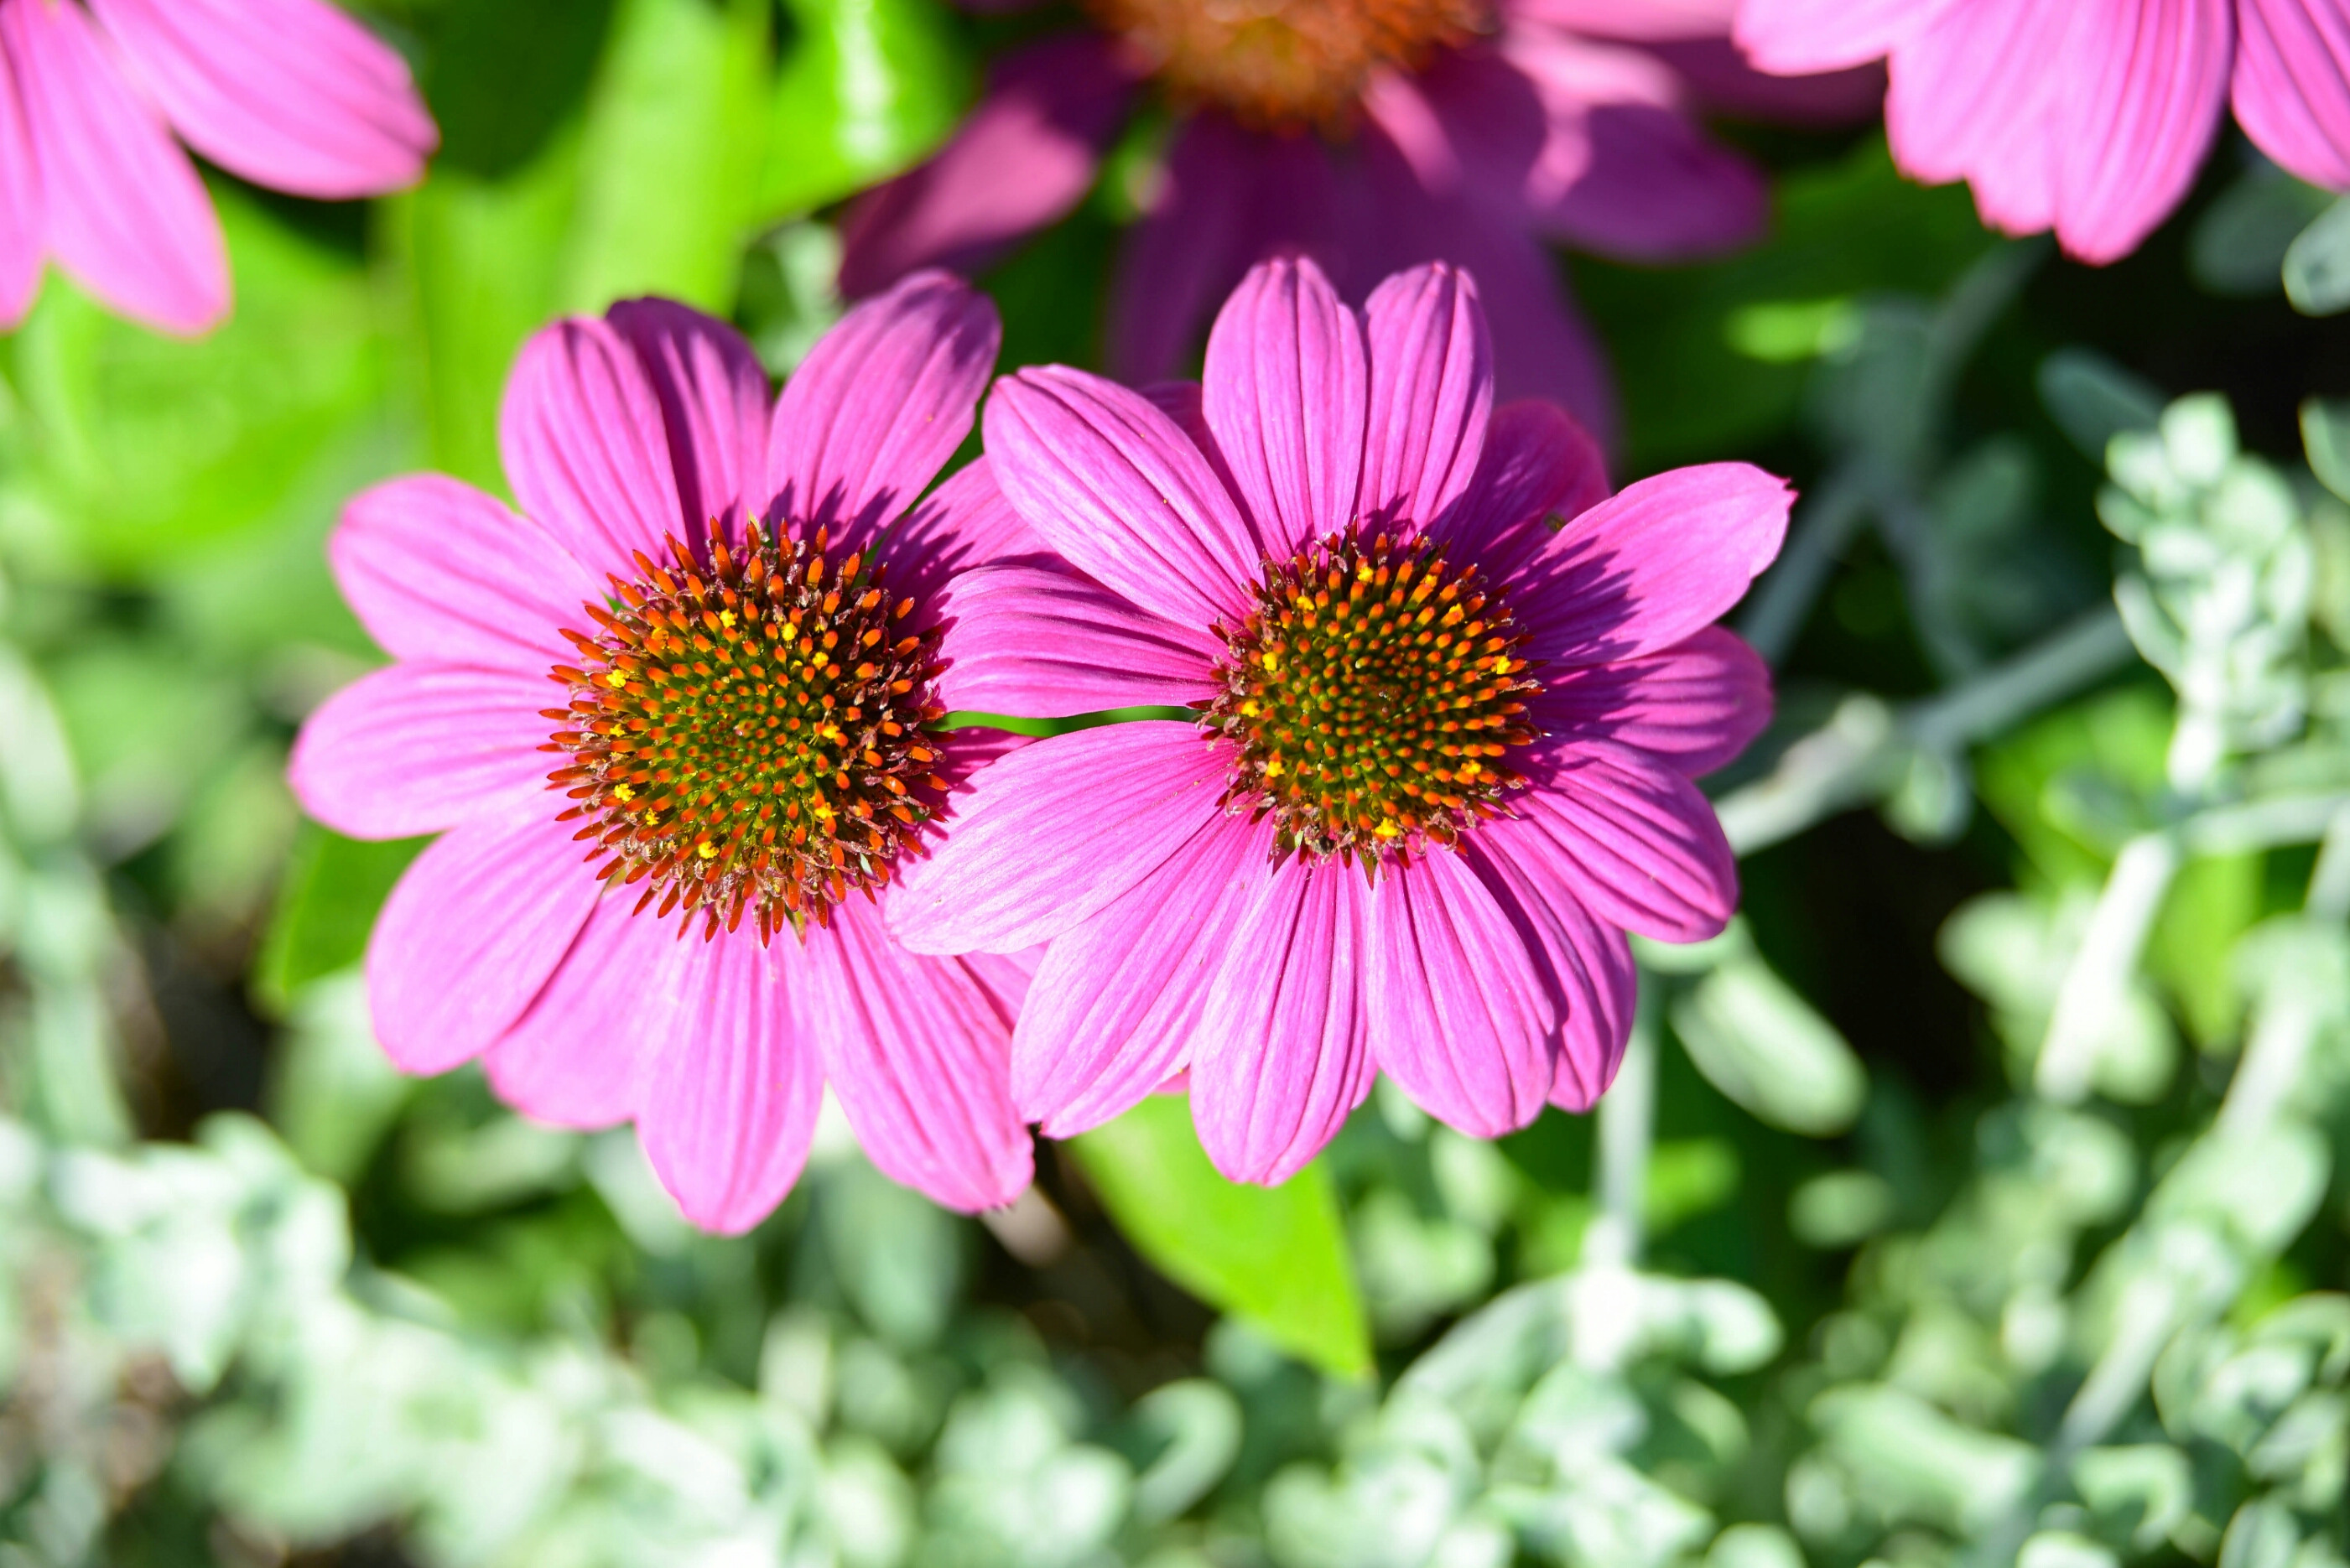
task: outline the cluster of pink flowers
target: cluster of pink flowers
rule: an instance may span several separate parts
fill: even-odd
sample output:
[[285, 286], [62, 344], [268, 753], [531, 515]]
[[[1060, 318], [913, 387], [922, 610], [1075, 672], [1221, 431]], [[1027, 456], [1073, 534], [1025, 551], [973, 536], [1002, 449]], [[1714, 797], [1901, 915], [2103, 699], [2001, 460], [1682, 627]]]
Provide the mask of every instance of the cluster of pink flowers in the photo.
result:
[[[500, 434], [519, 514], [450, 479], [394, 480], [353, 503], [330, 546], [344, 593], [397, 663], [338, 694], [306, 724], [291, 768], [299, 798], [322, 822], [361, 837], [441, 833], [393, 892], [371, 941], [368, 979], [380, 1042], [405, 1069], [433, 1073], [477, 1056], [501, 1096], [539, 1119], [584, 1127], [633, 1119], [655, 1171], [697, 1224], [736, 1231], [771, 1210], [802, 1168], [826, 1086], [880, 1168], [963, 1210], [1008, 1202], [1030, 1179], [1030, 1122], [1063, 1135], [1187, 1080], [1208, 1152], [1234, 1179], [1277, 1182], [1314, 1157], [1382, 1070], [1448, 1124], [1489, 1136], [1599, 1096], [1621, 1055], [1635, 981], [1625, 931], [1687, 940], [1720, 930], [1737, 898], [1730, 849], [1693, 777], [1737, 754], [1769, 715], [1768, 677], [1742, 642], [1711, 625], [1776, 553], [1790, 504], [1785, 485], [1742, 464], [1675, 471], [1611, 495], [1592, 439], [1553, 404], [1494, 404], [1494, 352], [1473, 282], [1442, 264], [1397, 273], [1355, 311], [1309, 260], [1255, 267], [1216, 319], [1203, 382], [1132, 389], [1064, 366], [1025, 369], [995, 383], [980, 459], [930, 488], [971, 427], [998, 343], [993, 308], [946, 274], [919, 273], [851, 311], [774, 399], [746, 346], [726, 325], [656, 300], [547, 327], [525, 348], [510, 383]], [[1190, 718], [1114, 724], [1035, 742], [936, 722], [951, 707], [1051, 718], [1133, 703], [1185, 705]]]

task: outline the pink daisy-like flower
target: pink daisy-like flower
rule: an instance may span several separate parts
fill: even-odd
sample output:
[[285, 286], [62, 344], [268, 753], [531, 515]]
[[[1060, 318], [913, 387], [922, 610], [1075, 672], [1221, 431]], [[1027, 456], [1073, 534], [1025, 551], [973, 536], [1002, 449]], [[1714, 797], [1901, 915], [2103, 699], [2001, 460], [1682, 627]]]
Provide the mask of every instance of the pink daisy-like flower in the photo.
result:
[[1742, 0], [1735, 37], [1761, 68], [1807, 73], [1889, 56], [1887, 130], [1898, 166], [1924, 182], [1969, 181], [1985, 223], [2012, 234], [2054, 230], [2067, 252], [2104, 264], [2130, 254], [2189, 191], [2228, 102], [2251, 140], [2293, 175], [2332, 190], [2350, 189], [2350, 10], [2338, 0]]
[[372, 936], [366, 966], [377, 1037], [404, 1071], [436, 1074], [478, 1055], [500, 1096], [541, 1121], [590, 1127], [633, 1118], [653, 1168], [691, 1220], [715, 1231], [745, 1230], [775, 1207], [802, 1168], [827, 1082], [874, 1163], [892, 1177], [966, 1210], [1008, 1202], [1031, 1179], [1031, 1141], [1007, 1097], [1007, 1043], [1030, 967], [1022, 958], [919, 958], [889, 937], [881, 919], [903, 865], [939, 842], [966, 773], [1013, 742], [1002, 736], [932, 733], [940, 603], [953, 570], [1041, 547], [976, 465], [915, 504], [969, 430], [1001, 336], [993, 306], [955, 279], [926, 273], [850, 311], [771, 401], [764, 373], [733, 328], [665, 300], [639, 300], [546, 328], [524, 348], [508, 384], [499, 434], [520, 514], [456, 481], [427, 474], [388, 482], [351, 504], [329, 546], [345, 597], [397, 662], [337, 694], [304, 725], [289, 773], [306, 809], [336, 830], [370, 839], [440, 832], [392, 892]]
[[20, 322], [37, 293], [44, 259], [49, 257], [111, 309], [173, 333], [197, 335], [215, 327], [230, 309], [231, 282], [222, 231], [202, 181], [172, 133], [226, 170], [263, 186], [309, 198], [341, 199], [380, 193], [415, 182], [439, 137], [400, 57], [326, 0], [0, 0], [0, 328]]
[[1474, 270], [1502, 330], [1497, 371], [1505, 395], [1548, 397], [1605, 431], [1612, 401], [1600, 356], [1542, 244], [1555, 239], [1622, 259], [1677, 260], [1714, 253], [1752, 238], [1764, 219], [1766, 190], [1752, 166], [1709, 140], [1693, 117], [1688, 82], [1650, 47], [1726, 36], [1728, 0], [1273, 0], [1239, 5], [1184, 0], [1085, 0], [1097, 31], [1054, 35], [998, 59], [982, 103], [931, 161], [859, 200], [844, 223], [843, 288], [860, 295], [920, 265], [972, 265], [1069, 211], [1093, 184], [1100, 159], [1147, 88], [1180, 111], [1158, 190], [1128, 238], [1113, 286], [1109, 355], [1116, 374], [1140, 380], [1170, 374], [1211, 312], [1252, 263], [1291, 250], [1314, 254], [1352, 298], [1401, 266], [1443, 258]]
[[1635, 984], [1624, 931], [1689, 941], [1721, 930], [1737, 901], [1731, 852], [1693, 777], [1734, 757], [1768, 718], [1768, 675], [1744, 643], [1711, 625], [1777, 553], [1791, 501], [1784, 483], [1742, 463], [1675, 470], [1609, 496], [1595, 446], [1562, 411], [1534, 401], [1492, 409], [1492, 353], [1469, 275], [1440, 264], [1390, 276], [1357, 316], [1309, 261], [1254, 268], [1213, 325], [1203, 382], [1139, 393], [1066, 367], [1027, 369], [998, 382], [984, 416], [991, 478], [1063, 564], [1001, 563], [960, 576], [951, 592], [943, 699], [956, 707], [1046, 716], [1131, 704], [1187, 704], [1197, 720], [1125, 722], [1039, 742], [982, 770], [941, 853], [910, 871], [890, 919], [915, 950], [1011, 952], [1049, 940], [1013, 1040], [1014, 1101], [1055, 1137], [1100, 1123], [1187, 1071], [1195, 1122], [1215, 1164], [1233, 1179], [1277, 1182], [1314, 1156], [1384, 1070], [1432, 1115], [1479, 1137], [1525, 1126], [1547, 1101], [1585, 1108], [1607, 1086], [1621, 1054]]

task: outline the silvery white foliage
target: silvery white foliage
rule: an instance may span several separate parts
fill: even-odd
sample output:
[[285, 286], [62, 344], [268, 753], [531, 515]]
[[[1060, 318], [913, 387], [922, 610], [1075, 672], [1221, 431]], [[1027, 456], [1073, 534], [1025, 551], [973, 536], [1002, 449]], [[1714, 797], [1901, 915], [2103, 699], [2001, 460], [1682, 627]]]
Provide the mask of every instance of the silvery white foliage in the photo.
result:
[[2223, 398], [2206, 394], [2179, 399], [2164, 410], [2156, 431], [2125, 431], [2114, 437], [2106, 455], [2111, 483], [2099, 496], [2099, 515], [2116, 535], [2139, 548], [2139, 567], [2118, 579], [2115, 597], [2141, 654], [2168, 679], [2179, 695], [2180, 717], [2169, 760], [2170, 781], [2184, 794], [2199, 794], [2231, 755], [2277, 746], [2299, 732], [2309, 709], [2307, 639], [2314, 586], [2314, 558], [2309, 533], [2290, 483], [2271, 463], [2240, 450], [2232, 414]]
[[[2074, 883], [2053, 893], [1994, 892], [1979, 895], [1960, 908], [1943, 926], [1938, 946], [1945, 967], [1990, 1005], [1991, 1019], [2005, 1049], [2011, 1074], [2020, 1081], [2028, 1078], [2096, 902], [2095, 889]], [[2090, 1086], [2107, 1097], [2128, 1105], [2158, 1100], [2170, 1084], [2179, 1053], [2177, 1032], [2145, 977], [2132, 974], [2110, 1002], [2096, 1012], [2088, 1042]]]

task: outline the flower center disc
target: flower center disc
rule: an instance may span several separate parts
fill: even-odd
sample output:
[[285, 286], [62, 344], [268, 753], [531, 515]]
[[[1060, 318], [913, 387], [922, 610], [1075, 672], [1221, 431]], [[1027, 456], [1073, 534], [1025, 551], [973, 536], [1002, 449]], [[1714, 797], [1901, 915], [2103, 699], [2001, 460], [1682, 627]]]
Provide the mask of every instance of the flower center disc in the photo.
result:
[[570, 689], [569, 707], [546, 711], [562, 724], [545, 749], [569, 753], [569, 763], [548, 776], [576, 802], [562, 819], [587, 819], [576, 836], [597, 843], [588, 858], [615, 885], [649, 881], [639, 910], [660, 895], [659, 913], [703, 911], [706, 939], [754, 914], [763, 943], [786, 925], [827, 924], [830, 908], [855, 888], [872, 895], [936, 810], [920, 793], [943, 791], [922, 725], [943, 712], [929, 701], [936, 633], [909, 636], [901, 626], [914, 601], [887, 602], [879, 564], [827, 559], [825, 533], [786, 545], [754, 523], [743, 545], [731, 551], [712, 529], [706, 567], [673, 535], [669, 567], [637, 556], [641, 579], [610, 579], [618, 608], [586, 606], [600, 633], [564, 632], [583, 655], [583, 667], [556, 666], [553, 677]]
[[1463, 41], [1485, 24], [1488, 0], [1085, 0], [1105, 26], [1131, 39], [1176, 99], [1216, 104], [1253, 129], [1295, 130], [1314, 125], [1341, 129], [1371, 72], [1382, 64], [1416, 68], [1434, 48]]
[[1477, 586], [1474, 567], [1454, 568], [1428, 540], [1395, 544], [1384, 534], [1368, 542], [1336, 535], [1285, 563], [1267, 563], [1253, 610], [1237, 628], [1216, 628], [1229, 652], [1216, 671], [1222, 690], [1201, 718], [1202, 726], [1239, 747], [1224, 804], [1255, 802], [1255, 815], [1275, 817], [1277, 852], [1362, 858], [1367, 870], [1390, 854], [1402, 858], [1428, 841], [1450, 846], [1473, 820], [1497, 815], [1503, 795], [1522, 782], [1500, 759], [1535, 737], [1524, 716], [1524, 697], [1539, 690], [1505, 601]]

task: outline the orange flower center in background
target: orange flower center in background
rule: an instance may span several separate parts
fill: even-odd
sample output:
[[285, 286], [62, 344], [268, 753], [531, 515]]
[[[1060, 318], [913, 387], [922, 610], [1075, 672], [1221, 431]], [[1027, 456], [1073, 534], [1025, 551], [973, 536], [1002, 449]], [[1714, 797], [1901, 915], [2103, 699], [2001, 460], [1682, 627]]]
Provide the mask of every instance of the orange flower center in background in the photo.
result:
[[712, 529], [706, 567], [673, 535], [667, 567], [638, 556], [639, 580], [610, 579], [617, 607], [586, 606], [600, 633], [564, 632], [583, 655], [582, 667], [556, 666], [553, 677], [571, 690], [568, 708], [546, 711], [560, 725], [546, 750], [569, 753], [569, 763], [548, 776], [576, 802], [561, 817], [586, 820], [576, 836], [597, 843], [588, 857], [613, 884], [648, 883], [637, 907], [704, 914], [705, 939], [753, 914], [763, 942], [785, 927], [827, 922], [830, 908], [855, 888], [872, 895], [936, 811], [935, 741], [920, 730], [944, 711], [931, 701], [936, 635], [904, 630], [913, 600], [888, 601], [879, 564], [827, 559], [825, 532], [786, 545], [754, 523], [743, 545], [731, 551]]
[[1473, 820], [1496, 815], [1504, 794], [1523, 783], [1503, 759], [1535, 736], [1523, 716], [1525, 697], [1541, 690], [1520, 650], [1525, 641], [1500, 595], [1479, 588], [1474, 567], [1455, 568], [1425, 539], [1397, 545], [1384, 534], [1367, 542], [1336, 536], [1284, 563], [1267, 563], [1253, 609], [1237, 628], [1217, 627], [1228, 653], [1216, 670], [1222, 691], [1202, 714], [1202, 726], [1239, 748], [1224, 802], [1275, 817], [1277, 851], [1363, 860], [1367, 869], [1431, 842], [1450, 846]]
[[1369, 75], [1381, 65], [1414, 68], [1440, 47], [1460, 43], [1488, 25], [1490, 0], [1083, 0], [1103, 25], [1132, 40], [1170, 93], [1179, 100], [1218, 106], [1252, 128], [1263, 130], [1343, 129]]

